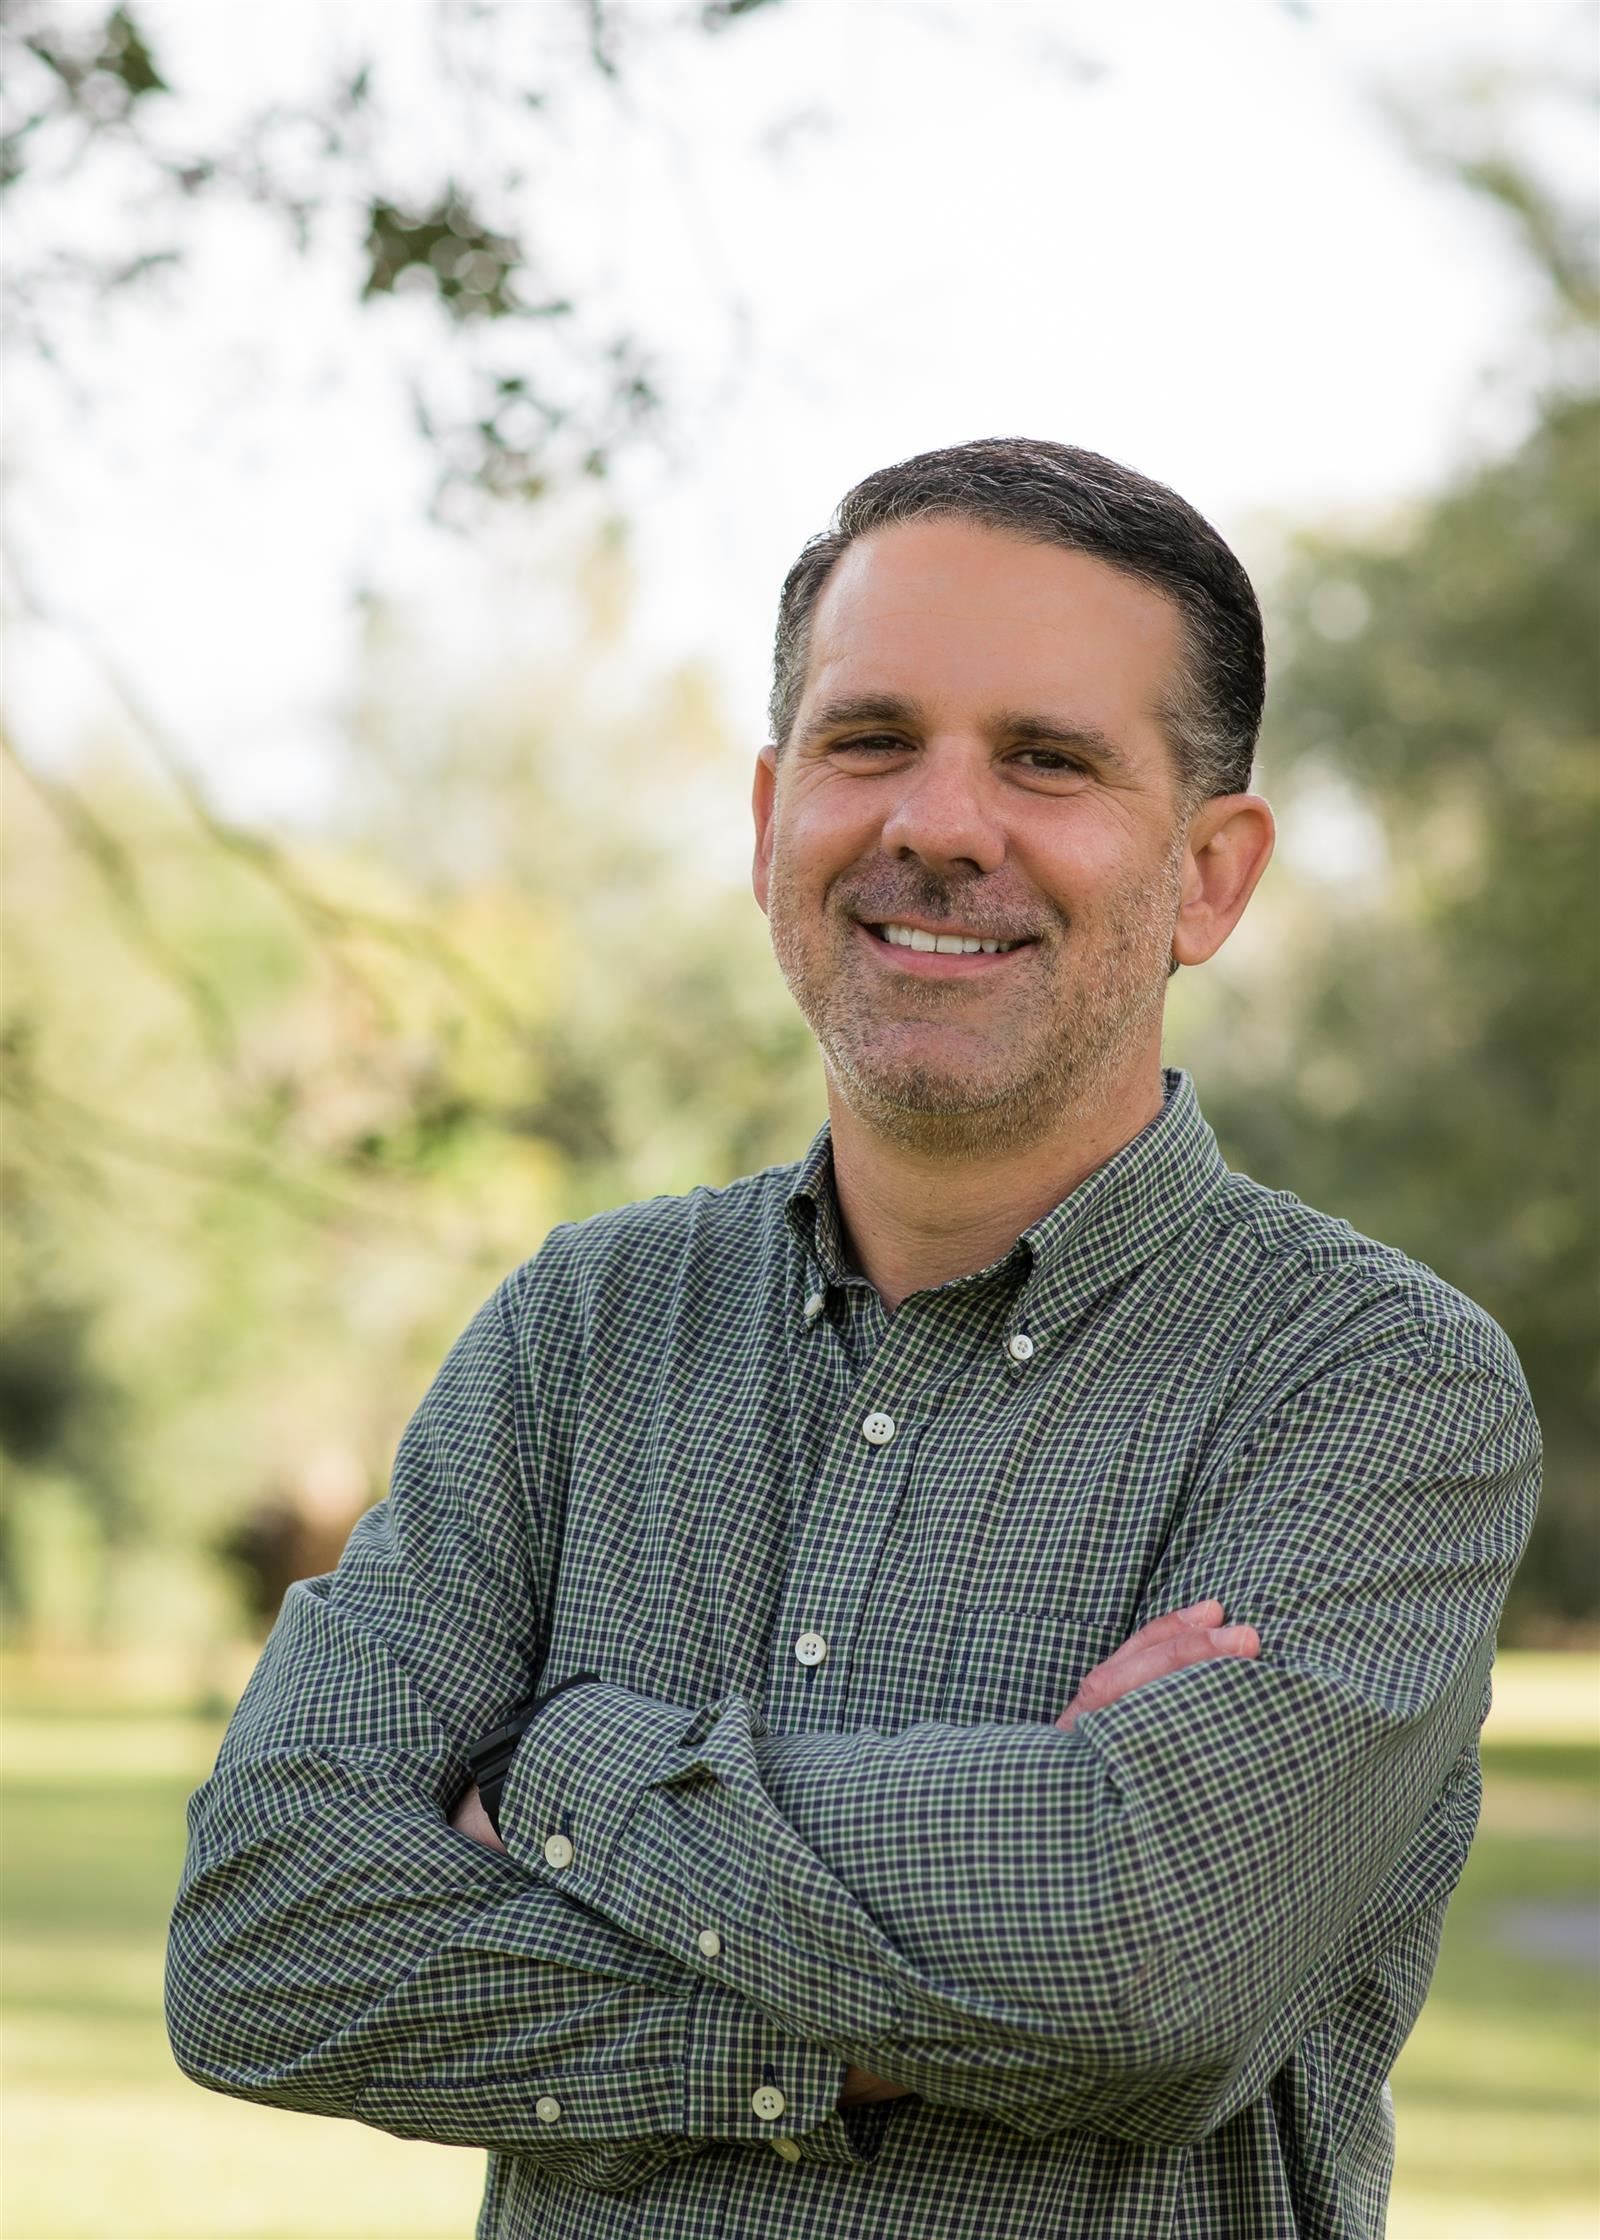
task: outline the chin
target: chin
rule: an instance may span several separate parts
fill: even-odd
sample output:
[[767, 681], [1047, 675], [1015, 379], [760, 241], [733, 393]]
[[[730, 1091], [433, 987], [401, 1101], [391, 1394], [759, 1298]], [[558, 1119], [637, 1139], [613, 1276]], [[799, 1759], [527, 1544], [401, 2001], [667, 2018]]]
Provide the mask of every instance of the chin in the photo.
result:
[[874, 1056], [836, 1054], [830, 1066], [852, 1106], [868, 1118], [894, 1113], [908, 1122], [967, 1122], [1014, 1109], [1033, 1085], [1029, 1080], [955, 1071], [929, 1062], [885, 1062]]

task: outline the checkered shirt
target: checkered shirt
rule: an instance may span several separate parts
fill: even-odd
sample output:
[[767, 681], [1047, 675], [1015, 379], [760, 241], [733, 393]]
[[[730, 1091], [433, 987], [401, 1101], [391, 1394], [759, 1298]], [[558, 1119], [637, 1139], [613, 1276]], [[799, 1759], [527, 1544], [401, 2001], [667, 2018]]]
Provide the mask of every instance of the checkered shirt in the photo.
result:
[[[1535, 1503], [1539, 1437], [1515, 1354], [1492, 1321], [1428, 1269], [1225, 1167], [1185, 1074], [1169, 1073], [1161, 1116], [984, 1269], [886, 1307], [843, 1250], [826, 1128], [800, 1164], [562, 1226], [494, 1291], [456, 1342], [402, 1437], [388, 1498], [359, 1522], [336, 1571], [293, 1587], [191, 1815], [168, 1963], [168, 2021], [181, 2067], [214, 2090], [489, 2151], [480, 2240], [1362, 2240], [1382, 2233], [1394, 2146], [1388, 2073], [1421, 2005], [1479, 1809], [1478, 1747], [1499, 1612]], [[1181, 1669], [1060, 1730], [1053, 1723], [1086, 1672], [1150, 1617], [1209, 1596], [1259, 1631], [1262, 1653]], [[472, 1741], [536, 1688], [588, 1670], [529, 1726], [504, 1787], [501, 1855], [450, 1827]], [[909, 2088], [901, 2100], [839, 2112], [848, 2063]]]

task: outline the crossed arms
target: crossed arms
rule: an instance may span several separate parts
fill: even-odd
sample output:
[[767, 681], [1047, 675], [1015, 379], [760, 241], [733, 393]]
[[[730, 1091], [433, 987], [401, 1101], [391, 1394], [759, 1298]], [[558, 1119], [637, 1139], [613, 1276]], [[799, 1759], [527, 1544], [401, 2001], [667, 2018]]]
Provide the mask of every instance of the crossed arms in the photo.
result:
[[[1087, 1711], [1105, 1708], [1135, 1688], [1219, 1655], [1258, 1655], [1260, 1642], [1253, 1629], [1243, 1625], [1224, 1626], [1222, 1606], [1211, 1598], [1148, 1622], [1089, 1673], [1054, 1723], [1058, 1730], [1069, 1733]], [[504, 1853], [508, 1848], [489, 1817], [473, 1784], [450, 1815], [451, 1825], [490, 1850]], [[907, 2089], [850, 2064], [838, 2099], [840, 2108], [869, 2105], [906, 2096]]]
[[[336, 1574], [293, 1589], [209, 1781], [197, 1795], [169, 1954], [168, 2021], [180, 2066], [215, 2090], [526, 2156], [586, 2186], [624, 2186], [712, 2142], [770, 2139], [749, 2087], [770, 2069], [783, 2083], [785, 2129], [817, 2160], [854, 2161], [863, 2151], [838, 2102], [853, 2072], [1034, 2135], [1078, 2127], [1173, 2143], [1201, 2136], [1252, 2098], [1406, 1918], [1454, 1883], [1476, 1811], [1467, 1773], [1501, 1601], [1531, 1518], [1537, 1444], [1521, 1379], [1477, 1324], [1434, 1346], [1364, 1340], [1232, 1441], [1211, 1465], [1200, 1529], [1160, 1582], [1168, 1605], [1213, 1595], [1257, 1628], [1261, 1655], [1212, 1655], [1104, 1703], [1070, 1726], [919, 1724], [898, 1733], [769, 1735], [745, 1702], [671, 1706], [601, 1682], [556, 1699], [525, 1739], [502, 1800], [503, 1854], [450, 1823], [466, 1783], [464, 1745], [527, 1686], [536, 1633], [527, 1493], [517, 1459], [514, 1331], [503, 1286], [454, 1347], [402, 1441], [390, 1499], [359, 1525]], [[546, 1863], [547, 1834], [572, 1829], [572, 1865]]]

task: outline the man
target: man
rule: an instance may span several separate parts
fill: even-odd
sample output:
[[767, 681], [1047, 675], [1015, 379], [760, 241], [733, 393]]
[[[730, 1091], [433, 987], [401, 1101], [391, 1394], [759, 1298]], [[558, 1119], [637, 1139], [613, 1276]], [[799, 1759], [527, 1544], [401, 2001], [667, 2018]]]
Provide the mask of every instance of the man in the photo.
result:
[[1426, 1268], [1224, 1168], [1188, 1080], [1159, 1065], [1165, 981], [1221, 947], [1269, 859], [1271, 812], [1247, 787], [1264, 686], [1260, 619], [1245, 573], [1214, 531], [1172, 492], [1085, 451], [999, 439], [926, 455], [867, 478], [790, 572], [779, 611], [772, 742], [757, 759], [755, 885], [783, 972], [823, 1051], [830, 1121], [800, 1164], [561, 1228], [500, 1286], [456, 1344], [404, 1436], [389, 1499], [360, 1523], [336, 1572], [293, 1589], [192, 1816], [168, 1973], [172, 2040], [185, 2071], [215, 2089], [491, 2150], [481, 2236], [527, 2240], [963, 2240], [1362, 2237], [1381, 2233], [1393, 2150], [1387, 2074], [1419, 2008], [1478, 1810], [1477, 1746], [1500, 1607], [1532, 1516], [1538, 1439], [1515, 1356], [1495, 1325]]

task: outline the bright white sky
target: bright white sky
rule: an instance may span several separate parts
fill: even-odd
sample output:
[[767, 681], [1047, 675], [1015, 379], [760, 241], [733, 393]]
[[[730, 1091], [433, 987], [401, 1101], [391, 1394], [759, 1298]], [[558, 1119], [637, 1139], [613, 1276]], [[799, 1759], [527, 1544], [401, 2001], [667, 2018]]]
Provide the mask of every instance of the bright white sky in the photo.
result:
[[[1516, 388], [1486, 386], [1485, 371], [1514, 357], [1532, 302], [1499, 218], [1418, 170], [1373, 104], [1379, 81], [1418, 92], [1476, 61], [1539, 61], [1593, 42], [1595, 12], [1576, 0], [1388, 0], [1290, 8], [1267, 1], [793, 0], [712, 40], [669, 36], [671, 10], [644, 0], [621, 102], [594, 81], [551, 124], [527, 122], [533, 233], [553, 247], [560, 281], [655, 344], [673, 403], [670, 456], [636, 460], [618, 487], [637, 523], [641, 650], [651, 660], [706, 655], [725, 677], [735, 726], [759, 742], [772, 611], [784, 568], [852, 479], [895, 456], [976, 434], [1021, 430], [1090, 445], [1174, 483], [1256, 562], [1269, 562], [1274, 520], [1387, 505], [1518, 426]], [[93, 410], [15, 369], [9, 532], [41, 595], [90, 624], [224, 805], [237, 813], [314, 819], [337, 770], [338, 708], [356, 673], [356, 583], [412, 598], [443, 664], [540, 656], [541, 609], [505, 598], [508, 537], [469, 546], [418, 525], [426, 480], [381, 340], [423, 349], [426, 305], [394, 305], [387, 329], [353, 311], [356, 264], [291, 259], [252, 217], [227, 217], [201, 249], [198, 278], [86, 346]], [[152, 0], [140, 12], [167, 75], [225, 119], [373, 31], [425, 181], [470, 164], [471, 104], [436, 80], [419, 0]], [[59, 759], [104, 704], [69, 650], [27, 627], [16, 631], [7, 695], [26, 746]], [[504, 11], [512, 31], [551, 52], [573, 38], [569, 0], [526, 0]], [[64, 196], [59, 223], [101, 239], [116, 215]]]

